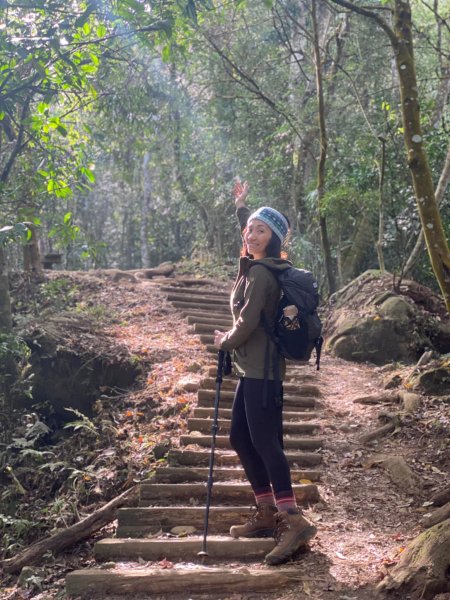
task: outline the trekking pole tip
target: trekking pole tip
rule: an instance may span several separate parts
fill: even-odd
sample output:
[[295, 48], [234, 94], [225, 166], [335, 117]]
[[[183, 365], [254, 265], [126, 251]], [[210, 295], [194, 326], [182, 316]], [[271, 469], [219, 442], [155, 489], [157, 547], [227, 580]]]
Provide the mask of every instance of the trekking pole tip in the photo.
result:
[[207, 551], [203, 550], [197, 553], [197, 556], [201, 558], [207, 558], [209, 555]]

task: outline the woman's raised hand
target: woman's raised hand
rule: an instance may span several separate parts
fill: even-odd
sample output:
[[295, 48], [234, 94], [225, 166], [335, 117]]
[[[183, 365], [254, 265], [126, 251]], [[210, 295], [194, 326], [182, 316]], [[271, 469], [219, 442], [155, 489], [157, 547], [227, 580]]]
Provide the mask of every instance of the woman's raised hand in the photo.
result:
[[236, 208], [246, 207], [245, 201], [249, 191], [249, 185], [247, 181], [243, 183], [237, 178], [233, 187], [233, 192], [235, 204]]

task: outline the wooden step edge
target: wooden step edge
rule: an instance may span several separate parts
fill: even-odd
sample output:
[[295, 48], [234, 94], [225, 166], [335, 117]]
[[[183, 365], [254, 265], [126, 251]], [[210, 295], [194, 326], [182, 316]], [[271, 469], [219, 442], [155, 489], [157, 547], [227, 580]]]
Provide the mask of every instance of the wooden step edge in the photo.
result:
[[[310, 438], [293, 436], [289, 435], [284, 437], [284, 449], [311, 450], [321, 450], [324, 446], [324, 439], [312, 436]], [[195, 435], [184, 434], [180, 436], [180, 446], [188, 446], [195, 445], [203, 447], [211, 446], [212, 436], [207, 434]], [[217, 435], [215, 441], [217, 448], [226, 449], [231, 449], [231, 445], [229, 440], [229, 436], [225, 435]]]
[[[283, 411], [283, 422], [301, 422], [305, 421], [308, 422], [314, 419], [320, 419], [320, 413], [316, 411], [308, 411]], [[212, 418], [214, 414], [214, 407], [204, 407], [196, 406], [192, 412], [192, 418], [206, 418], [204, 419]], [[219, 418], [226, 419], [231, 419], [231, 408], [219, 408]]]
[[[162, 506], [169, 504], [174, 506], [175, 502], [204, 504], [206, 493], [206, 481], [196, 483], [177, 483], [171, 484], [151, 483], [141, 484], [140, 491], [139, 506], [157, 505]], [[254, 500], [250, 484], [246, 483], [223, 483], [219, 482], [213, 485], [213, 505], [224, 504], [243, 505], [247, 506]], [[305, 505], [316, 503], [320, 498], [318, 486], [314, 483], [297, 484], [293, 483], [292, 487], [298, 504]]]
[[[209, 473], [209, 467], [195, 467], [189, 466], [181, 467], [167, 466], [157, 468], [152, 480], [156, 483], [178, 483], [199, 482], [206, 481]], [[219, 467], [214, 468], [213, 474], [215, 482], [234, 480], [245, 479], [245, 472], [240, 466], [232, 467]], [[293, 483], [300, 482], [300, 479], [315, 482], [320, 482], [322, 474], [320, 470], [302, 469], [294, 468], [290, 470]]]
[[[200, 448], [198, 449], [192, 449], [170, 450], [168, 454], [168, 461], [171, 466], [187, 466], [192, 465], [201, 466], [205, 466], [209, 464], [209, 460], [210, 450]], [[304, 451], [295, 452], [287, 450], [285, 454], [288, 461], [291, 466], [308, 467], [320, 465], [323, 461], [323, 457], [320, 453]], [[235, 452], [230, 449], [226, 449], [216, 448], [215, 455], [215, 462], [216, 466], [228, 466], [232, 464], [239, 464], [239, 460]]]
[[[313, 398], [300, 397], [292, 401], [288, 398], [284, 398], [283, 409], [292, 412], [297, 411], [302, 412], [308, 409], [317, 410], [318, 406], [316, 400]], [[202, 390], [198, 390], [197, 395], [197, 406], [203, 408], [210, 408], [214, 406], [215, 399], [212, 395], [208, 397], [198, 394]], [[231, 408], [234, 399], [230, 396], [224, 396], [221, 392], [219, 400], [219, 407], [226, 408]]]
[[[202, 548], [202, 535], [183, 538], [159, 538], [155, 539], [109, 538], [101, 540], [94, 545], [94, 558], [99, 561], [110, 560], [135, 560], [140, 559], [152, 561], [166, 559], [170, 560], [201, 561], [197, 554]], [[251, 539], [245, 538], [235, 539], [228, 536], [208, 536], [208, 553], [210, 558], [234, 559], [245, 560], [259, 558], [271, 550], [275, 544], [274, 538], [257, 538]]]
[[297, 571], [289, 570], [284, 570], [279, 567], [275, 569], [259, 569], [251, 570], [246, 567], [229, 569], [208, 567], [203, 570], [190, 568], [186, 569], [164, 569], [156, 567], [136, 568], [125, 565], [119, 568], [107, 569], [86, 569], [73, 571], [66, 576], [66, 595], [74, 597], [78, 596], [91, 599], [96, 596], [132, 596], [138, 594], [152, 595], [173, 594], [207, 594], [212, 597], [212, 593], [224, 598], [224, 585], [226, 581], [227, 596], [234, 593], [247, 592], [264, 592], [270, 589], [280, 590], [294, 581], [299, 581], [300, 577]]
[[[291, 433], [295, 435], [295, 433], [303, 434], [313, 433], [322, 427], [319, 423], [312, 421], [299, 421], [284, 421], [284, 433], [287, 434]], [[214, 421], [213, 418], [189, 417], [187, 420], [187, 428], [189, 432], [198, 431], [205, 433], [211, 433]], [[231, 423], [230, 419], [220, 418], [219, 417], [218, 422], [219, 431], [229, 432]]]

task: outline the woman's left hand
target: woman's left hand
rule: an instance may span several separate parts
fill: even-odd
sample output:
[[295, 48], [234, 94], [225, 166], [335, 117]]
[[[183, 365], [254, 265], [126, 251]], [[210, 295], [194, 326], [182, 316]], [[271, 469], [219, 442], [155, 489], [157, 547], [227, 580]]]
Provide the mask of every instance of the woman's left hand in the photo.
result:
[[221, 343], [226, 333], [218, 330], [214, 330], [214, 345], [218, 348], [220, 349]]

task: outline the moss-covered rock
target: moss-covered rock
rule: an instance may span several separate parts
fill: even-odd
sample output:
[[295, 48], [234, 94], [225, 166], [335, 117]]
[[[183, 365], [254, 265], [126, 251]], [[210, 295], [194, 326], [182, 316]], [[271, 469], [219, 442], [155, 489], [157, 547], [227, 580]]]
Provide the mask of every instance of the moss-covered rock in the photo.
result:
[[450, 351], [450, 321], [443, 302], [434, 292], [412, 281], [406, 281], [394, 289], [392, 275], [375, 271], [367, 271], [330, 298], [331, 316], [328, 320], [325, 331], [326, 349], [333, 354], [341, 358], [362, 362], [368, 361], [380, 365], [392, 362], [413, 363], [427, 350], [445, 353]]

